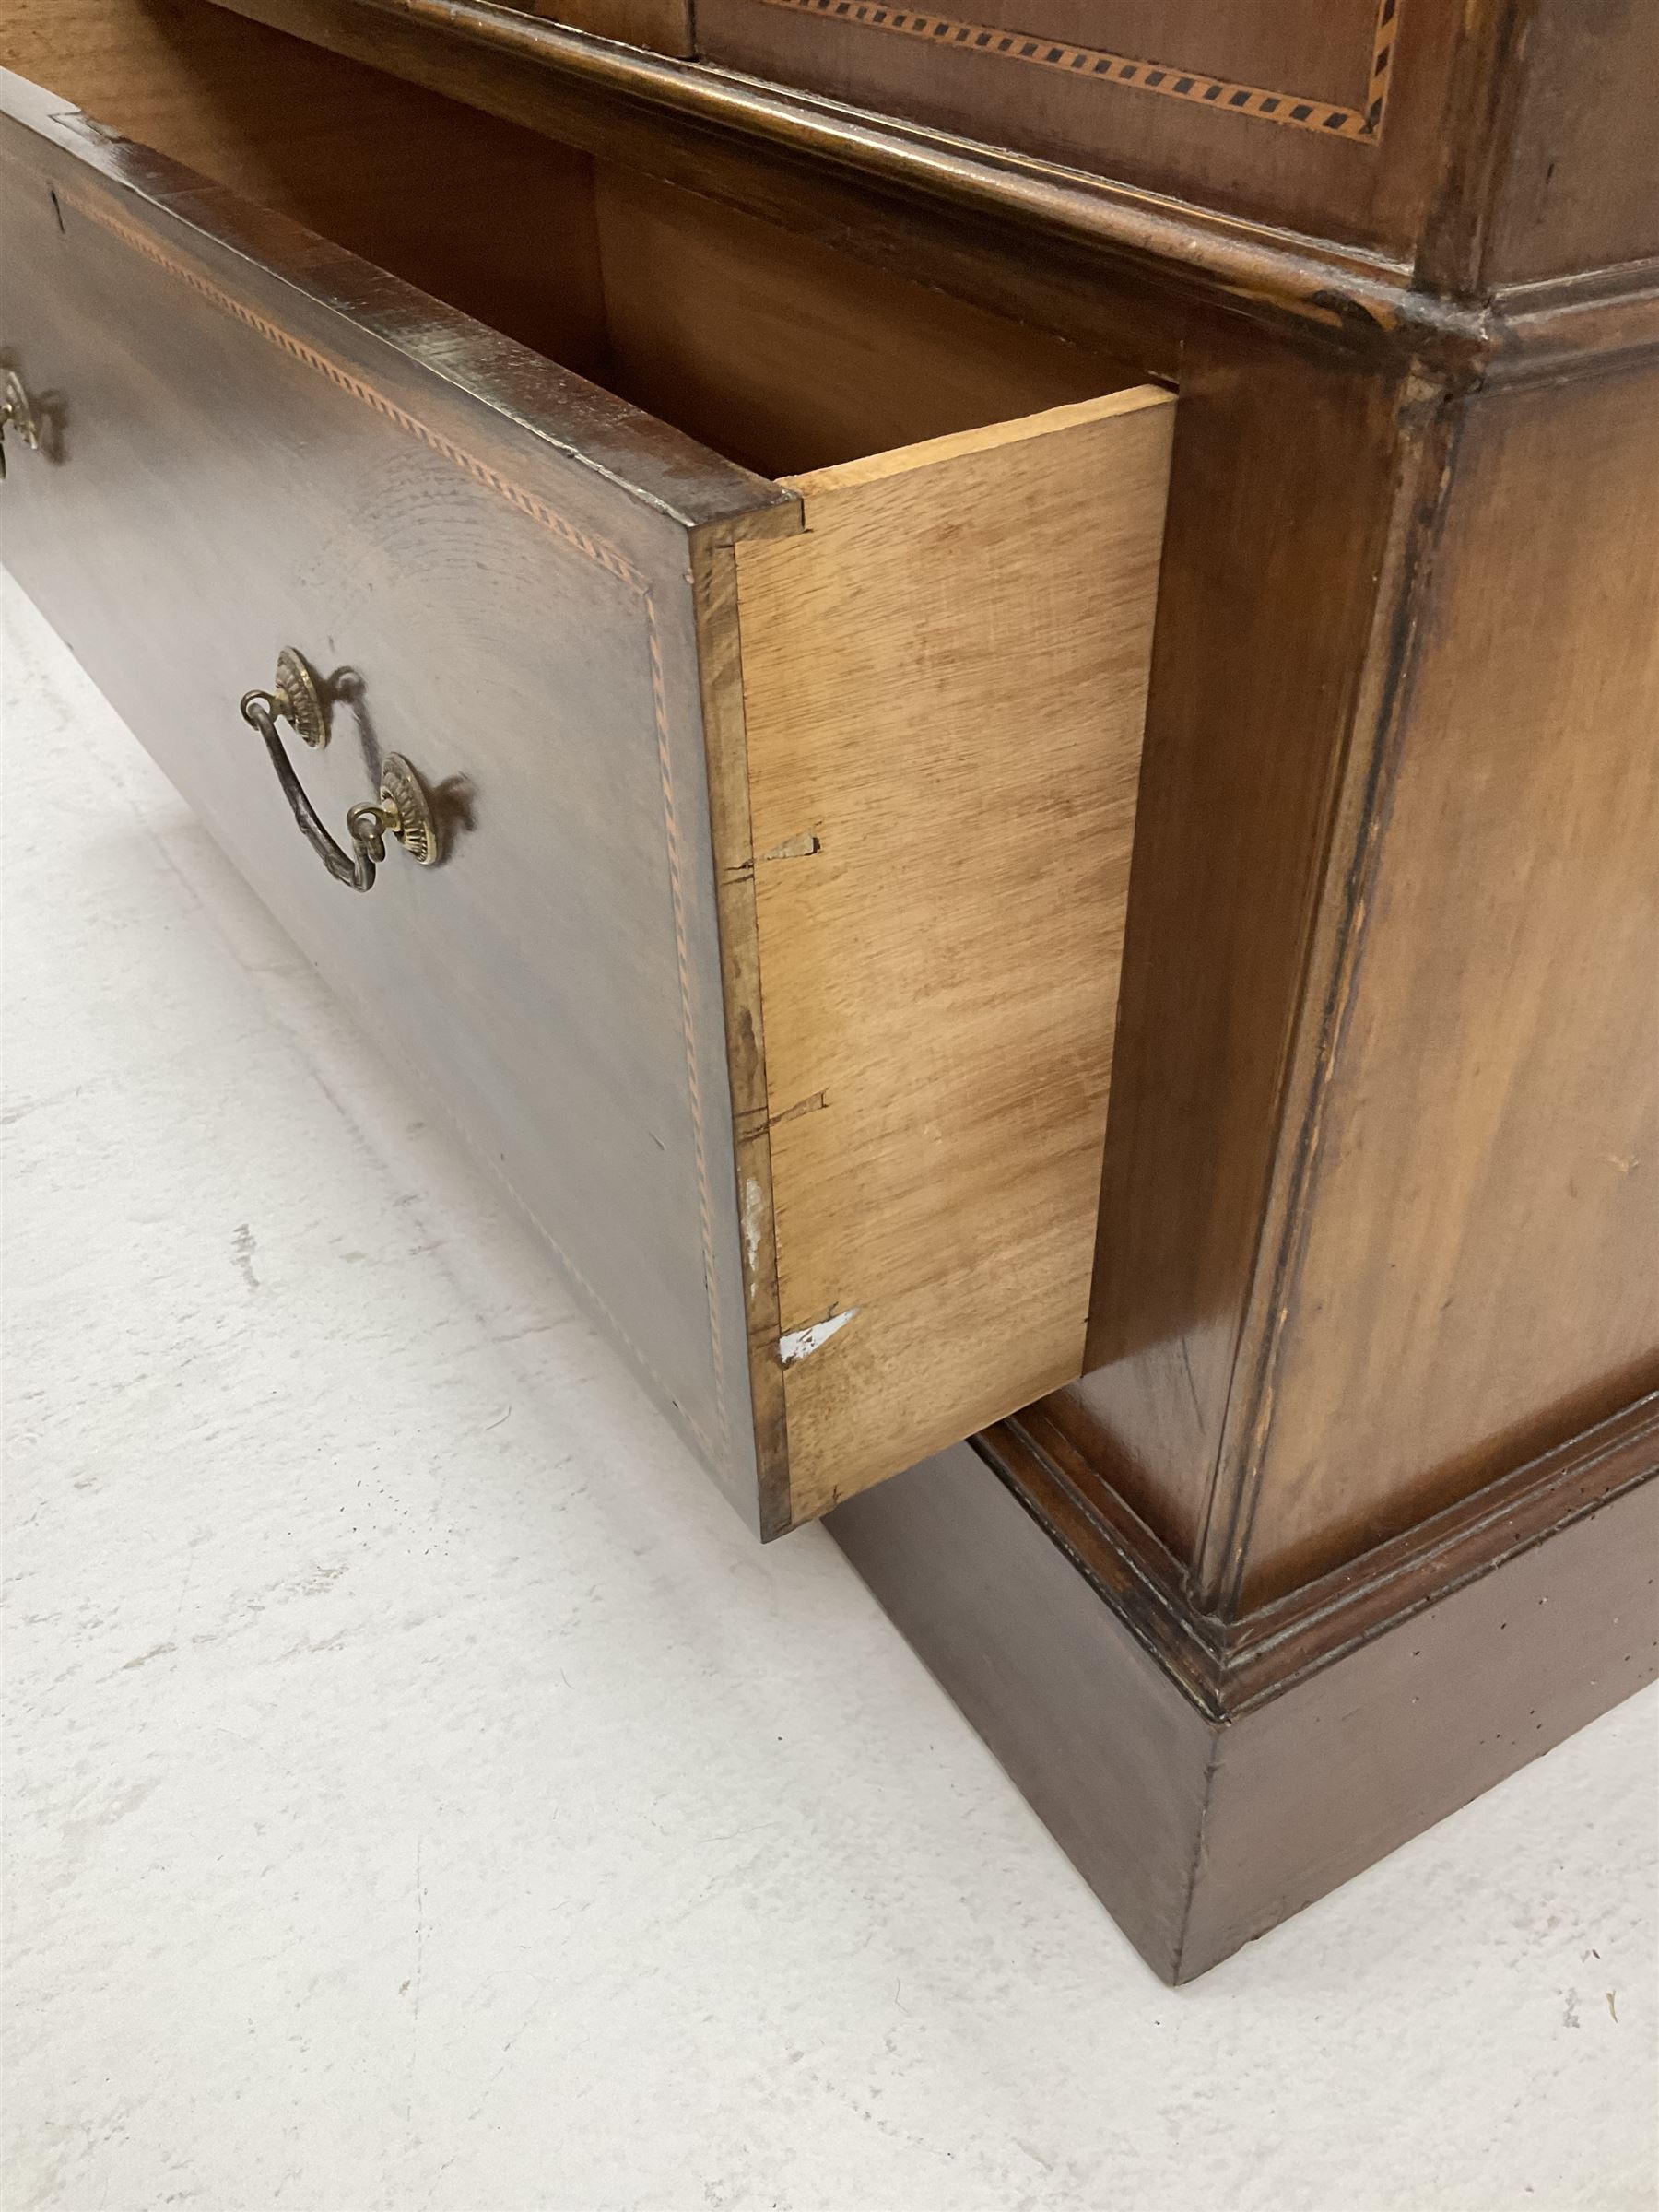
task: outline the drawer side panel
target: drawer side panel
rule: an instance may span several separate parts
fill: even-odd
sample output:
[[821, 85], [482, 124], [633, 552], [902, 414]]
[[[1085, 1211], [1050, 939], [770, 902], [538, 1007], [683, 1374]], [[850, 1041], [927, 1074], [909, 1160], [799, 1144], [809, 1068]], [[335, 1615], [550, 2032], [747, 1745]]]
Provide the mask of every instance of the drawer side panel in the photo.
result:
[[736, 548], [792, 1511], [804, 1520], [1079, 1373], [1095, 1236], [1115, 1006], [1174, 403], [1145, 387], [799, 478], [807, 529], [788, 541]]

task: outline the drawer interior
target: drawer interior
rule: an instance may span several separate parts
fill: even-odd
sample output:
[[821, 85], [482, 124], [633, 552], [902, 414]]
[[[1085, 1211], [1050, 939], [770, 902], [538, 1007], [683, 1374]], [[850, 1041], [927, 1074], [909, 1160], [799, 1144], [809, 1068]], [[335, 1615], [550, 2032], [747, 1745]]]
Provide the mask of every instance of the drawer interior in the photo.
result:
[[614, 167], [531, 132], [195, 0], [15, 0], [18, 13], [0, 36], [0, 61], [116, 130], [334, 241], [768, 477], [790, 476], [1097, 395], [1139, 381], [1120, 364], [687, 193]]

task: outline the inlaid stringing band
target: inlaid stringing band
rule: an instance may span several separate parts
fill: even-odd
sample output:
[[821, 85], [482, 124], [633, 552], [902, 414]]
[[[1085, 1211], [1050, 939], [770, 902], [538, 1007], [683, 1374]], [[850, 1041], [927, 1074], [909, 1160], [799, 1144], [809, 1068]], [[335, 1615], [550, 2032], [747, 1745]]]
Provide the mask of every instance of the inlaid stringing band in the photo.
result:
[[984, 54], [987, 58], [1026, 63], [1092, 81], [1098, 80], [1355, 141], [1373, 142], [1380, 136], [1392, 66], [1399, 0], [1380, 0], [1365, 105], [1356, 109], [1294, 93], [1261, 89], [1169, 65], [1047, 40], [1021, 30], [998, 29], [873, 0], [763, 0], [764, 5], [788, 7], [837, 21], [846, 21]]

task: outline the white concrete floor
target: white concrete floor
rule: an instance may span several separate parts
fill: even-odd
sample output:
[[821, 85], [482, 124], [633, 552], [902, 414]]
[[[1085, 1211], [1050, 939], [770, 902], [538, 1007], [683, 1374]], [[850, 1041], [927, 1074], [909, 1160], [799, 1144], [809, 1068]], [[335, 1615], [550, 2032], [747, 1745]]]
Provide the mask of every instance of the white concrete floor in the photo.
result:
[[1638, 1700], [1179, 1995], [1157, 1985], [819, 1531], [759, 1550], [575, 1312], [498, 1200], [376, 1059], [27, 605], [5, 595], [6, 1401], [9, 1510], [6, 2206], [629, 2209], [922, 2212], [924, 2207], [1424, 2212], [1651, 2207], [1655, 2198], [1655, 1702]]

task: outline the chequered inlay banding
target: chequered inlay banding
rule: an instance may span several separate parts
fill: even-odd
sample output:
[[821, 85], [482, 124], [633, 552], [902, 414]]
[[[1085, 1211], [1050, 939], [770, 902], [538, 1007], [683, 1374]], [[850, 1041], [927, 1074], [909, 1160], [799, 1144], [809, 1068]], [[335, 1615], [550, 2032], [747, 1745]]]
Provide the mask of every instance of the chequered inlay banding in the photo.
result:
[[1000, 29], [887, 4], [887, 0], [761, 0], [764, 5], [788, 7], [830, 20], [859, 24], [995, 59], [1027, 64], [1092, 81], [1100, 81], [1354, 141], [1374, 142], [1381, 133], [1391, 74], [1399, 0], [1380, 0], [1364, 106], [1351, 107], [1294, 92], [1263, 89], [1167, 64], [1049, 40], [1022, 30]]

